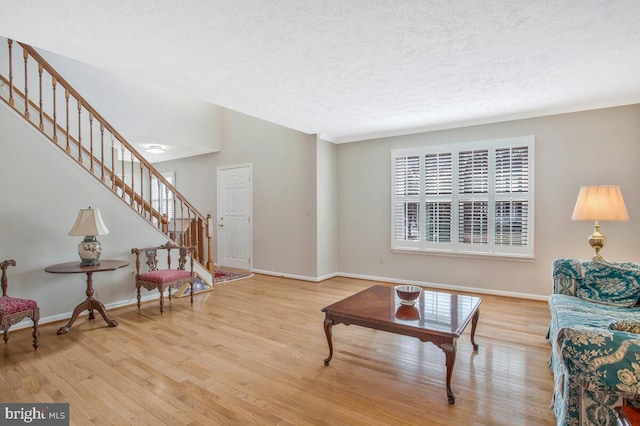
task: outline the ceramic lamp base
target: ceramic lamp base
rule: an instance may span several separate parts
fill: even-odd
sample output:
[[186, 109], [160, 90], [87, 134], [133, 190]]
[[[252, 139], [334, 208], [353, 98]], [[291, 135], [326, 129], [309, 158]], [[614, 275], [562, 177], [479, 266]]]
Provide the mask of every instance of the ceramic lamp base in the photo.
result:
[[81, 266], [95, 266], [100, 264], [99, 259], [102, 252], [102, 248], [100, 243], [95, 236], [86, 236], [83, 241], [80, 242], [78, 246], [78, 253], [80, 257], [81, 261]]

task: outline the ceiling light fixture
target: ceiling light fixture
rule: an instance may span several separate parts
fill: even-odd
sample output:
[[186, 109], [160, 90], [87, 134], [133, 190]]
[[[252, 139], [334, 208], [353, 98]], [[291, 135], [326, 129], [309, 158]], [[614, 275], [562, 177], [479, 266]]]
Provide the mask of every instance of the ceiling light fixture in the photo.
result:
[[146, 148], [146, 152], [156, 154], [160, 154], [165, 152], [165, 150], [162, 146], [158, 145], [150, 145]]

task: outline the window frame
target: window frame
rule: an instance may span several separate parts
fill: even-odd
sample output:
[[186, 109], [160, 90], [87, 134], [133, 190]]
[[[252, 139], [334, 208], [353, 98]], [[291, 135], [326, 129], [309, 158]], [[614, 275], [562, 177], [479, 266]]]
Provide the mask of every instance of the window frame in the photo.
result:
[[[395, 252], [422, 253], [481, 256], [489, 256], [534, 259], [534, 247], [535, 153], [535, 136], [520, 136], [507, 138], [459, 143], [429, 145], [420, 147], [391, 150], [391, 250]], [[505, 193], [498, 193], [496, 189], [498, 185], [496, 174], [496, 149], [527, 147], [527, 192]], [[497, 201], [525, 202], [528, 210], [522, 219], [526, 217], [527, 245], [496, 245], [496, 228], [500, 229], [496, 222]], [[459, 154], [463, 152], [488, 150], [488, 192], [475, 194], [459, 194]], [[459, 203], [465, 201], [483, 201], [488, 202], [487, 217], [487, 244], [459, 243]], [[451, 153], [451, 194], [426, 195], [426, 180], [425, 159], [427, 155], [441, 155]], [[450, 203], [450, 242], [432, 242], [426, 240], [427, 231], [426, 220], [427, 201]], [[407, 156], [419, 156], [419, 194], [411, 196], [396, 196], [396, 160]], [[396, 210], [401, 203], [418, 202], [418, 239], [411, 241], [396, 239]]]

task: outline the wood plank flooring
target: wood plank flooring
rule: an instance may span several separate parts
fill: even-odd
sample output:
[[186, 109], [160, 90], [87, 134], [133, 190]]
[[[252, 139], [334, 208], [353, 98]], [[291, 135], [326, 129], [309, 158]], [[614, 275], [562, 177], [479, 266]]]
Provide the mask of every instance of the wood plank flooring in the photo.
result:
[[544, 337], [550, 318], [547, 302], [481, 295], [480, 319], [476, 334], [480, 349], [474, 353], [469, 338], [470, 326], [458, 342], [458, 351], [452, 385], [457, 404], [449, 405], [446, 399], [444, 353], [433, 345], [416, 339], [355, 326], [333, 326], [334, 356], [329, 367], [322, 365], [328, 351], [322, 325], [324, 317], [321, 308], [379, 282], [334, 277], [319, 284], [255, 274], [250, 278], [218, 285], [215, 290], [197, 295], [192, 308], [187, 297], [172, 300], [161, 317], [156, 300], [145, 303], [139, 313], [134, 305], [108, 311], [120, 323], [117, 328], [108, 328], [100, 316], [90, 321], [82, 315], [66, 335], [55, 335], [62, 322], [41, 325], [40, 348], [34, 353], [28, 328], [12, 332], [7, 346], [0, 342], [0, 400], [4, 402], [70, 402], [71, 425], [185, 425], [551, 425], [556, 423], [550, 408], [553, 379], [546, 362], [551, 347]]

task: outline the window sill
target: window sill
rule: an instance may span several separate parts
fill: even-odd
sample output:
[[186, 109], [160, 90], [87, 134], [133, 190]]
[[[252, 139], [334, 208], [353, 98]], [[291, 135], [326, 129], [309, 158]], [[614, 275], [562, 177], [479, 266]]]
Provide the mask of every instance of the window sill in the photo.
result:
[[427, 255], [462, 258], [485, 259], [510, 261], [523, 262], [532, 262], [536, 259], [534, 256], [513, 254], [498, 254], [474, 252], [454, 252], [446, 250], [433, 250], [402, 248], [391, 248], [392, 253], [405, 254], [412, 254]]

